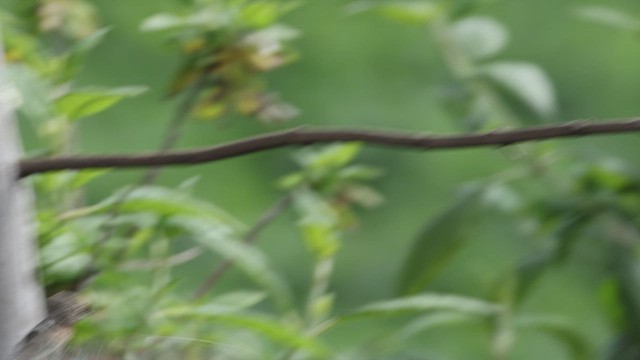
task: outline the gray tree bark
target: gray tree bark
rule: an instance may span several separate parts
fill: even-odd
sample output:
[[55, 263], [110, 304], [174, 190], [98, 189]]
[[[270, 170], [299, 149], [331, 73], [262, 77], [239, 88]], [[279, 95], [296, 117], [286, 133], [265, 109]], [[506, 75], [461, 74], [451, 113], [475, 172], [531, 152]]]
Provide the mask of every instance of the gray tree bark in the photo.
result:
[[13, 114], [16, 103], [15, 91], [9, 84], [5, 65], [1, 62], [3, 51], [0, 43], [0, 360], [9, 359], [17, 343], [46, 316], [44, 292], [36, 277], [37, 255], [34, 236], [35, 221], [32, 217], [32, 205], [30, 193], [25, 184], [18, 181], [18, 171], [17, 162], [21, 153], [21, 145]]

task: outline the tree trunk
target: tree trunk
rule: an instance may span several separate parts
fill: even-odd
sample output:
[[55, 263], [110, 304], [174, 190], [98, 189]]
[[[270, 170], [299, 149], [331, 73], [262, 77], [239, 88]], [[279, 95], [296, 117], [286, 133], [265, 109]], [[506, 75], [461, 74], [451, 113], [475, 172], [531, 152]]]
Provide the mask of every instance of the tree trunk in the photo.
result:
[[14, 123], [13, 110], [16, 104], [13, 87], [8, 86], [7, 69], [1, 61], [3, 52], [0, 43], [0, 360], [8, 360], [15, 346], [27, 332], [45, 318], [45, 300], [43, 290], [36, 277], [37, 252], [34, 242], [34, 229], [35, 223], [32, 217], [32, 206], [30, 194], [25, 184], [17, 180], [17, 162], [21, 153], [21, 147], [16, 124]]

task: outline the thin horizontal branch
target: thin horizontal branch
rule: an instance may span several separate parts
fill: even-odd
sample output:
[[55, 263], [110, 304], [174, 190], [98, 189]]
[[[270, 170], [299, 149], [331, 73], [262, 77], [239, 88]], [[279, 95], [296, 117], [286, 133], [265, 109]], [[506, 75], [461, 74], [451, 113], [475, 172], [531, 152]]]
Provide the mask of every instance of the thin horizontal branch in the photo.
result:
[[191, 150], [160, 153], [124, 155], [73, 156], [25, 159], [20, 162], [20, 177], [25, 177], [32, 174], [58, 170], [98, 168], [123, 168], [197, 164], [216, 161], [287, 146], [346, 141], [358, 141], [383, 146], [409, 148], [428, 150], [491, 146], [505, 146], [517, 143], [557, 138], [584, 136], [589, 135], [640, 132], [640, 118], [615, 121], [597, 122], [580, 120], [557, 125], [544, 126], [513, 130], [504, 130], [473, 134], [443, 136], [385, 131], [342, 129], [304, 129], [300, 128], [265, 134], [211, 147]]

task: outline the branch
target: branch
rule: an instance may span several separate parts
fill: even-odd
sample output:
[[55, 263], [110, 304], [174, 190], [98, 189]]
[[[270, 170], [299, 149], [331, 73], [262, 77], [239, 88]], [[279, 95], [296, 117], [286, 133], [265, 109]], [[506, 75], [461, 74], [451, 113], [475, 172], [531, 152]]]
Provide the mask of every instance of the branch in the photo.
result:
[[443, 136], [368, 130], [338, 129], [304, 129], [300, 128], [265, 134], [211, 147], [191, 150], [160, 153], [125, 155], [66, 156], [26, 159], [20, 162], [20, 177], [48, 171], [93, 168], [123, 168], [197, 164], [216, 161], [287, 146], [346, 141], [359, 141], [382, 146], [410, 148], [428, 150], [491, 146], [503, 146], [530, 141], [539, 141], [547, 139], [603, 134], [640, 132], [640, 118], [602, 122], [579, 120], [557, 125], [534, 127], [515, 130], [504, 130], [473, 134]]

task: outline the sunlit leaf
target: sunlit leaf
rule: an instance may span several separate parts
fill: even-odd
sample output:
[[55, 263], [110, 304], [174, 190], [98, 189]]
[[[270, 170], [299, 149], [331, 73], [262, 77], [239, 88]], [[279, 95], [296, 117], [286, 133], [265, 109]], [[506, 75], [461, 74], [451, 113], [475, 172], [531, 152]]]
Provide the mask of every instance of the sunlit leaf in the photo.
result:
[[586, 6], [582, 6], [576, 9], [576, 12], [578, 16], [586, 20], [620, 29], [635, 32], [640, 32], [640, 17], [631, 15], [627, 12], [611, 7], [599, 5], [588, 5]]
[[229, 24], [231, 20], [231, 14], [220, 7], [221, 6], [211, 5], [187, 15], [179, 15], [168, 13], [162, 13], [156, 14], [144, 20], [141, 26], [141, 31], [171, 31], [198, 28], [208, 30], [216, 30]]
[[550, 118], [557, 112], [556, 96], [554, 88], [552, 83], [545, 72], [538, 66], [530, 63], [520, 62], [493, 62], [480, 68], [480, 74], [486, 77], [518, 100], [537, 115], [542, 118]]
[[427, 24], [439, 16], [442, 12], [442, 8], [433, 1], [392, 1], [384, 3], [378, 3], [370, 1], [360, 1], [352, 4], [347, 8], [348, 12], [353, 14], [363, 12], [373, 12], [389, 19], [407, 24]]
[[336, 228], [338, 228], [339, 216], [331, 206], [322, 198], [308, 189], [300, 189], [294, 193], [294, 203], [298, 212], [302, 215], [298, 224], [304, 239], [308, 247], [317, 257], [323, 258], [332, 257], [341, 245], [340, 235]]
[[451, 33], [457, 47], [469, 57], [473, 59], [482, 59], [493, 56], [503, 49], [508, 40], [508, 32], [505, 27], [496, 21], [490, 18], [477, 16], [479, 17], [468, 17], [453, 24], [451, 28]]
[[472, 224], [476, 223], [481, 213], [480, 206], [485, 187], [475, 186], [467, 189], [453, 205], [439, 216], [429, 222], [416, 239], [405, 263], [400, 282], [400, 291], [404, 294], [410, 294], [422, 291], [436, 276], [466, 242], [472, 238], [473, 228]]
[[306, 150], [306, 149], [298, 153], [296, 160], [304, 167], [314, 170], [320, 170], [330, 168], [339, 168], [346, 165], [354, 159], [359, 152], [363, 144], [356, 142], [345, 143], [335, 144], [324, 147], [318, 151]]
[[58, 112], [71, 120], [75, 120], [101, 112], [116, 104], [125, 98], [139, 95], [146, 91], [146, 87], [127, 87], [104, 89], [95, 88], [95, 89], [76, 90], [56, 99], [54, 106]]

